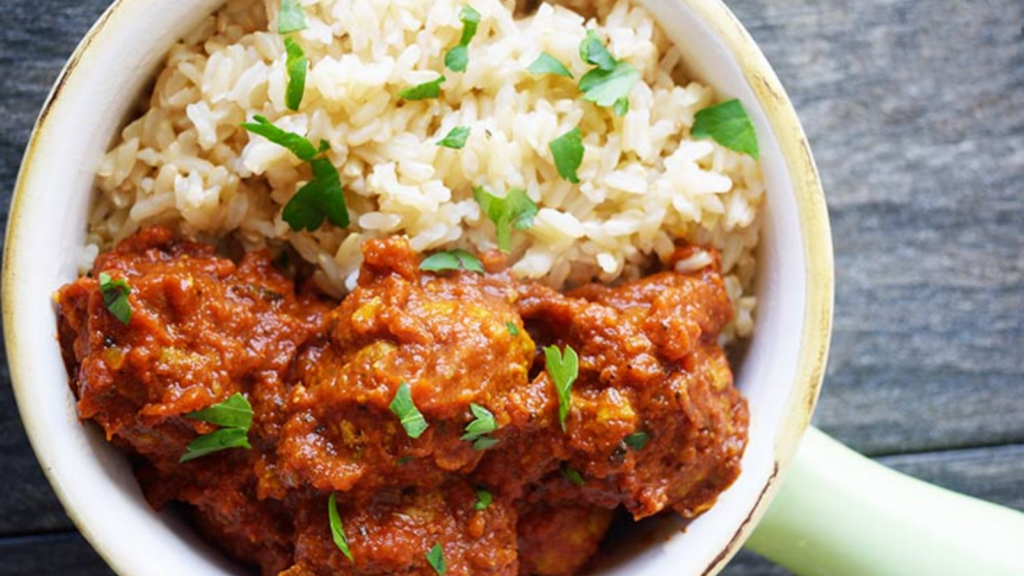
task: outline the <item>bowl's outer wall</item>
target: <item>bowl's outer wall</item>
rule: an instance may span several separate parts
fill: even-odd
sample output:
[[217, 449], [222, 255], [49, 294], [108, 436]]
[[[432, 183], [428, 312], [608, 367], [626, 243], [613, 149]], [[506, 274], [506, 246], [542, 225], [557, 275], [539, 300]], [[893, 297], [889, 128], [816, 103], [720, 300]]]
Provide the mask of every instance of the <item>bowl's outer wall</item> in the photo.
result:
[[[43, 109], [25, 157], [13, 203], [4, 258], [3, 307], [6, 343], [16, 397], [29, 437], [44, 470], [72, 519], [115, 571], [124, 576], [154, 576], [171, 573], [236, 574], [238, 570], [203, 543], [173, 515], [154, 514], [146, 504], [125, 461], [93, 427], [79, 424], [56, 341], [52, 292], [77, 274], [77, 253], [83, 239], [94, 174], [100, 158], [171, 44], [223, 0], [119, 0], [107, 11], [77, 49]], [[725, 6], [716, 0], [637, 0], [648, 7], [672, 38], [683, 48], [693, 73], [717, 88], [723, 97], [741, 97], [758, 130], [769, 193], [760, 263], [758, 327], [742, 366], [737, 368], [737, 382], [750, 401], [752, 414], [751, 441], [744, 459], [744, 473], [714, 509], [694, 522], [683, 536], [650, 546], [624, 563], [610, 563], [603, 574], [697, 575], [717, 573], [747, 536], [773, 496], [782, 473], [810, 419], [823, 374], [831, 323], [833, 278], [831, 244], [825, 204], [811, 154], [792, 106], [763, 55]]]

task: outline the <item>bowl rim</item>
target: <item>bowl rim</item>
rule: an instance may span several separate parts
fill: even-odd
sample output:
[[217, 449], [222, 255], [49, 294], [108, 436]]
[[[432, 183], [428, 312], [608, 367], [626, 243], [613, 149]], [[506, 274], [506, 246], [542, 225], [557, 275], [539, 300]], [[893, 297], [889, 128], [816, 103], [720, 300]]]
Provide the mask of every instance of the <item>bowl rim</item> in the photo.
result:
[[[691, 10], [716, 34], [738, 66], [762, 109], [776, 139], [791, 180], [803, 243], [806, 293], [795, 379], [784, 409], [785, 417], [773, 443], [773, 469], [750, 511], [728, 542], [701, 574], [711, 576], [721, 571], [750, 535], [778, 491], [787, 468], [811, 419], [824, 376], [830, 342], [834, 301], [834, 267], [831, 232], [823, 189], [808, 141], [790, 100], [767, 59], [748, 32], [722, 0], [676, 0]], [[50, 124], [51, 111], [72, 97], [63, 88], [93, 44], [100, 41], [113, 15], [129, 4], [152, 0], [114, 0], [83, 37], [58, 76], [40, 111], [24, 153], [9, 212], [3, 256], [2, 285], [2, 315], [10, 378], [17, 405], [27, 401], [25, 367], [19, 352], [21, 346], [14, 332], [15, 304], [14, 290], [16, 271], [14, 253], [18, 238], [25, 233], [20, 216], [30, 183], [30, 166], [37, 153], [40, 136]], [[40, 460], [43, 471], [71, 520], [99, 555], [119, 574], [124, 567], [78, 514], [75, 502], [66, 494], [48, 466]], [[38, 459], [40, 453], [32, 423], [26, 420], [24, 411], [20, 411], [26, 433]]]

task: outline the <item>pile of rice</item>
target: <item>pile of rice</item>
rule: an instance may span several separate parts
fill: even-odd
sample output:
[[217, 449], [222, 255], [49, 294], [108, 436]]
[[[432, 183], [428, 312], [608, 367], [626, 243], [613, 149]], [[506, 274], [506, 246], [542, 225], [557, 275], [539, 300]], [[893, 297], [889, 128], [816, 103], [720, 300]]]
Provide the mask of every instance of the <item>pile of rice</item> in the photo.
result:
[[[98, 196], [91, 219], [85, 266], [102, 250], [147, 224], [168, 224], [189, 237], [211, 241], [231, 236], [248, 249], [291, 247], [317, 268], [315, 279], [326, 292], [339, 297], [354, 286], [360, 263], [360, 244], [367, 238], [403, 234], [419, 252], [458, 247], [476, 251], [496, 248], [494, 228], [472, 198], [472, 185], [482, 185], [499, 195], [512, 188], [523, 188], [541, 208], [532, 229], [513, 233], [513, 273], [558, 287], [595, 279], [606, 282], [638, 277], [655, 258], [667, 258], [680, 238], [720, 249], [727, 288], [738, 314], [725, 339], [749, 335], [753, 327], [754, 250], [758, 241], [758, 214], [765, 190], [757, 161], [708, 141], [689, 138], [695, 113], [719, 100], [711, 88], [686, 78], [680, 65], [686, 56], [670, 43], [646, 10], [625, 0], [586, 3], [587, 17], [565, 7], [542, 4], [530, 16], [518, 12], [514, 1], [468, 0], [483, 15], [465, 74], [444, 70], [444, 54], [460, 40], [460, 12], [467, 0], [302, 0], [310, 26], [296, 35], [312, 64], [300, 112], [285, 108], [286, 58], [282, 36], [276, 32], [279, 0], [232, 0], [174, 47], [158, 77], [146, 113], [128, 125], [98, 171]], [[314, 233], [292, 231], [281, 217], [282, 208], [309, 177], [308, 168], [285, 149], [238, 127], [259, 113], [281, 127], [331, 144], [328, 156], [338, 168], [353, 222], [346, 230], [326, 224]], [[581, 98], [575, 80], [530, 74], [527, 69], [543, 50], [567, 64], [577, 79], [588, 70], [578, 53], [587, 28], [595, 28], [613, 55], [641, 70], [642, 78], [630, 94], [630, 112], [622, 118]], [[586, 150], [576, 186], [558, 175], [547, 143], [579, 125]], [[405, 103], [395, 95], [402, 89], [435, 79], [446, 73], [441, 99]], [[435, 143], [460, 124], [473, 128], [465, 149], [439, 148]], [[699, 256], [686, 264], [697, 269], [710, 261]]]

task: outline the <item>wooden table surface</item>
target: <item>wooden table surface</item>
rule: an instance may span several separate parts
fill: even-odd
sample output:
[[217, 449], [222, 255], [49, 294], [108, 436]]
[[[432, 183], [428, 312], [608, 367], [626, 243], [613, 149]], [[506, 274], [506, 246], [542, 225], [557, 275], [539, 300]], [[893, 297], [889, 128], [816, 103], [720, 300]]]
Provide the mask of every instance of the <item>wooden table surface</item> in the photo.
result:
[[[761, 46], [788, 90], [807, 131], [820, 168], [830, 209], [836, 252], [837, 290], [835, 328], [830, 363], [815, 422], [826, 432], [886, 464], [932, 482], [1024, 510], [1024, 45], [1021, 0], [730, 0], [729, 4]], [[110, 0], [5, 0], [0, 16], [0, 184], [4, 219], [27, 138], [41, 105], [67, 56]], [[17, 416], [5, 361], [0, 364], [0, 576], [88, 576], [112, 574], [67, 519], [36, 463]], [[728, 576], [785, 575], [789, 572], [744, 552], [723, 573]]]

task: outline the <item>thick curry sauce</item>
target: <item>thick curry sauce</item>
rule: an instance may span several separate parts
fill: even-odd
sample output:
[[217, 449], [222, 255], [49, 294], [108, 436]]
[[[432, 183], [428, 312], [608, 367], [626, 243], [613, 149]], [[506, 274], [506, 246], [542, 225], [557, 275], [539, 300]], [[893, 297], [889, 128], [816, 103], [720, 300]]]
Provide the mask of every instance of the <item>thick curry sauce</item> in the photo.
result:
[[[421, 273], [419, 256], [401, 238], [367, 241], [358, 287], [338, 304], [300, 288], [273, 266], [267, 252], [252, 252], [236, 264], [208, 246], [181, 241], [166, 229], [149, 227], [98, 258], [92, 274], [62, 288], [58, 295], [59, 333], [81, 418], [99, 423], [109, 440], [131, 455], [143, 490], [155, 508], [181, 501], [201, 531], [241, 561], [258, 566], [265, 576], [434, 575], [426, 553], [439, 544], [451, 576], [567, 576], [578, 573], [595, 553], [617, 507], [640, 519], [667, 510], [692, 518], [707, 509], [738, 474], [747, 431], [747, 405], [732, 385], [732, 373], [716, 338], [732, 311], [716, 265], [690, 274], [662, 272], [615, 287], [589, 285], [566, 294], [509, 276], [500, 257], [484, 255], [487, 272]], [[188, 443], [218, 427], [185, 416], [240, 393], [252, 404], [251, 449], [226, 449], [181, 464]], [[579, 369], [563, 431], [559, 418], [559, 401], [541, 349], [552, 345], [579, 353]], [[107, 311], [97, 278], [100, 272], [128, 280], [132, 317], [126, 326]], [[411, 438], [389, 406], [403, 382], [429, 426], [420, 437]], [[470, 403], [487, 408], [497, 424], [492, 445], [480, 451], [462, 437], [472, 418]], [[332, 541], [327, 501], [333, 492], [353, 560]], [[479, 505], [480, 489], [494, 496], [486, 508]], [[640, 433], [642, 445], [625, 440]]]

